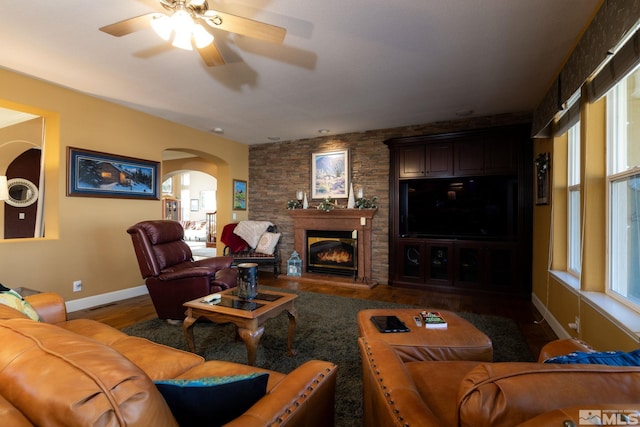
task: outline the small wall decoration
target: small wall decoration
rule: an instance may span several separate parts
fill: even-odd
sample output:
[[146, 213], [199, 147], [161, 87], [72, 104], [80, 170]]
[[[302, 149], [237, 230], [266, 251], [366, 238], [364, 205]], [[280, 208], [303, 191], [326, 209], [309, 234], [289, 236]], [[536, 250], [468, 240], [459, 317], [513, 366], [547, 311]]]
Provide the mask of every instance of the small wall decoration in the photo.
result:
[[24, 178], [14, 178], [7, 181], [8, 197], [5, 201], [8, 205], [20, 208], [29, 206], [35, 203], [39, 196], [38, 187], [32, 182]]
[[190, 211], [195, 212], [199, 211], [199, 199], [191, 199], [190, 202]]
[[68, 147], [67, 156], [67, 196], [145, 199], [158, 200], [160, 184], [158, 173], [159, 162], [145, 160], [77, 148]]
[[311, 178], [311, 199], [325, 199], [329, 198], [340, 199], [345, 199], [348, 197], [349, 185], [349, 173], [350, 169], [349, 158], [349, 149], [332, 151], [312, 153]]
[[246, 210], [247, 198], [247, 181], [237, 180], [233, 179], [233, 210]]
[[535, 160], [535, 183], [536, 205], [546, 205], [550, 203], [550, 152], [540, 153]]

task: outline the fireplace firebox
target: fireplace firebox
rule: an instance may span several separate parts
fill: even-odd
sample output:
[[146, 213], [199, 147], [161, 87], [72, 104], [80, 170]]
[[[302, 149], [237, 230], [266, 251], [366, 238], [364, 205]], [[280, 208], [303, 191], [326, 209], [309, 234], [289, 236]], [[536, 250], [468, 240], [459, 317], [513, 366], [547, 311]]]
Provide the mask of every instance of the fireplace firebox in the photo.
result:
[[306, 271], [312, 273], [320, 273], [344, 276], [357, 276], [357, 235], [350, 231], [310, 230], [306, 231], [307, 254]]

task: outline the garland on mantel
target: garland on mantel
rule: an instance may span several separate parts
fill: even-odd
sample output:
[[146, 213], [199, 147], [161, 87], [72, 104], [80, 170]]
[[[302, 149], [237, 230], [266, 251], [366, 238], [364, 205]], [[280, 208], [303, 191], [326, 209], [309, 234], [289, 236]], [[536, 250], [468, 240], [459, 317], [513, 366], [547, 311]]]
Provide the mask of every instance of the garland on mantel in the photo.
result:
[[[378, 200], [377, 196], [373, 196], [371, 199], [365, 198], [359, 198], [355, 200], [355, 208], [360, 210], [365, 209], [377, 209], [377, 202]], [[346, 208], [346, 206], [341, 206], [335, 202], [332, 198], [326, 197], [318, 204], [317, 209], [325, 212], [329, 212], [336, 208], [341, 209]], [[301, 202], [297, 200], [289, 200], [287, 204], [287, 210], [302, 209], [303, 207]]]

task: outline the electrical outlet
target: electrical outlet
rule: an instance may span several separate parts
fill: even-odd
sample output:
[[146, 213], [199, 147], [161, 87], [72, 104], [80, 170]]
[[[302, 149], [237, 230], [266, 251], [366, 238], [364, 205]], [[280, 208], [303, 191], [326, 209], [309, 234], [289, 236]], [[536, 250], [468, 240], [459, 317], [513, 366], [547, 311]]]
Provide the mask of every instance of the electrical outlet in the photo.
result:
[[73, 292], [78, 292], [82, 291], [82, 282], [81, 280], [77, 280], [73, 282]]
[[568, 325], [570, 329], [574, 330], [578, 333], [580, 333], [580, 319], [577, 315], [575, 318], [575, 322], [569, 323]]

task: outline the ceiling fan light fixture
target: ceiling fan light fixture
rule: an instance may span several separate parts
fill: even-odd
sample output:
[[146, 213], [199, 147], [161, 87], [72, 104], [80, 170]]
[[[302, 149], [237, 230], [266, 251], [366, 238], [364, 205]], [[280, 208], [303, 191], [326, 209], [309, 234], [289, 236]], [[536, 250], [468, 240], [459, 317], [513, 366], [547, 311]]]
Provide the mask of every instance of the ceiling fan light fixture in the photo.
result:
[[193, 28], [194, 24], [193, 20], [190, 14], [185, 10], [178, 10], [172, 14], [170, 19], [171, 19], [173, 27], [176, 32], [191, 32]]
[[173, 46], [184, 50], [192, 50], [191, 37], [191, 32], [179, 31], [175, 30], [175, 36], [172, 43]]
[[158, 36], [164, 40], [168, 41], [170, 38], [173, 30], [172, 21], [168, 16], [164, 15], [156, 15], [151, 18], [151, 26], [154, 31]]
[[190, 14], [185, 9], [179, 9], [171, 15], [171, 21], [174, 32], [174, 37], [172, 45], [175, 47], [186, 50], [192, 50], [191, 40], [194, 23]]
[[199, 24], [195, 24], [193, 30], [193, 37], [197, 48], [202, 48], [210, 44], [214, 41], [214, 36], [205, 30], [203, 26]]

